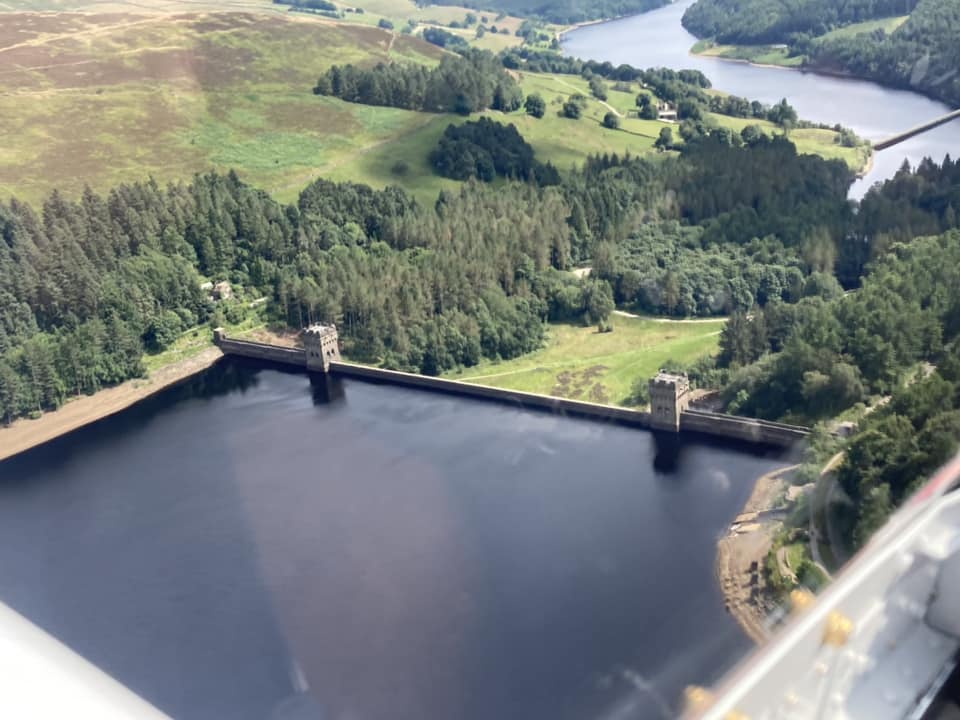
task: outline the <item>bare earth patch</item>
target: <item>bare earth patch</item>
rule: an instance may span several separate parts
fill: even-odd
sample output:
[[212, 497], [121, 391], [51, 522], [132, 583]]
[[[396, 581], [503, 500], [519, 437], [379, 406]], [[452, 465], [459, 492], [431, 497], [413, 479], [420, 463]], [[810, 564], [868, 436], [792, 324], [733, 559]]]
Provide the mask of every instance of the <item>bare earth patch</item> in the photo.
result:
[[785, 476], [796, 469], [795, 465], [771, 472], [759, 478], [748, 501], [731, 526], [727, 535], [718, 541], [716, 571], [727, 609], [742, 627], [749, 637], [759, 644], [770, 636], [765, 620], [776, 607], [765, 587], [763, 572], [763, 562], [770, 550], [776, 531], [781, 526], [782, 514], [774, 507], [788, 483]]
[[85, 396], [71, 401], [56, 411], [47, 413], [35, 420], [29, 419], [18, 420], [9, 427], [0, 428], [0, 460], [46, 442], [95, 421], [114, 414], [159, 391], [208, 368], [223, 355], [217, 347], [211, 347], [197, 355], [158, 370], [148, 378], [131, 380], [114, 387], [102, 390], [91, 396]]

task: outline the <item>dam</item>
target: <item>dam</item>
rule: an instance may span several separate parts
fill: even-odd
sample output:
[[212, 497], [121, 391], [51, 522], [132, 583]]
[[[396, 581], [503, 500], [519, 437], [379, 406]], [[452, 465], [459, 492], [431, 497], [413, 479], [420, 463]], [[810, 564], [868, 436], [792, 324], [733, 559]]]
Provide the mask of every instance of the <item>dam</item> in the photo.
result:
[[874, 150], [881, 151], [899, 144], [928, 131], [956, 120], [960, 119], [960, 109], [958, 109], [923, 123], [917, 125], [897, 134], [884, 139], [873, 144]]
[[690, 408], [690, 386], [685, 376], [661, 372], [650, 381], [651, 412], [489, 386], [373, 367], [343, 361], [340, 355], [338, 334], [335, 325], [315, 324], [303, 330], [303, 348], [294, 348], [230, 338], [219, 328], [214, 331], [214, 343], [226, 354], [301, 368], [312, 372], [355, 378], [505, 403], [518, 406], [616, 422], [646, 429], [677, 433], [697, 433], [744, 442], [788, 448], [810, 435], [806, 427], [704, 411]]

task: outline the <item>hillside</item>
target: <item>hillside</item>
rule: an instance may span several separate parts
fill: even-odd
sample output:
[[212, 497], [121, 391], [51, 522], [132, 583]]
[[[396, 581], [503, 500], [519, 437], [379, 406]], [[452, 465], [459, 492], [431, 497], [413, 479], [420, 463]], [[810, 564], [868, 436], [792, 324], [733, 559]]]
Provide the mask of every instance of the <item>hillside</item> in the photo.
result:
[[[432, 202], [440, 189], [457, 185], [434, 174], [426, 158], [449, 123], [463, 122], [459, 116], [362, 105], [311, 94], [318, 77], [334, 63], [352, 62], [364, 67], [388, 61], [436, 64], [445, 51], [418, 38], [356, 23], [336, 23], [298, 13], [274, 12], [272, 6], [255, 12], [97, 13], [5, 13], [0, 34], [0, 120], [6, 132], [0, 155], [0, 196], [39, 202], [54, 188], [76, 197], [87, 185], [100, 192], [117, 184], [152, 176], [161, 183], [187, 178], [200, 171], [234, 169], [246, 180], [287, 203], [312, 179], [321, 176], [365, 182], [378, 187], [398, 183], [426, 202]], [[537, 121], [520, 110], [508, 116], [540, 156], [563, 170], [584, 162], [590, 154], [650, 152], [663, 123], [628, 117], [618, 132], [600, 127], [608, 107], [590, 98], [579, 121], [558, 118], [558, 108], [572, 93], [590, 94], [582, 77], [525, 72], [517, 74], [523, 93], [538, 92], [548, 100], [547, 116]], [[830, 132], [812, 142], [801, 133], [794, 136], [801, 151], [844, 157], [853, 167], [862, 161], [854, 151], [836, 145]], [[624, 114], [634, 106], [635, 92], [610, 91], [608, 102]], [[403, 175], [393, 172], [400, 162], [407, 168]], [[503, 114], [488, 110], [487, 115], [503, 120]]]
[[813, 68], [838, 69], [882, 83], [919, 91], [955, 106], [960, 104], [960, 5], [953, 0], [921, 0], [905, 22], [890, 33], [883, 28], [854, 35], [827, 37], [811, 45], [808, 64]]
[[695, 52], [758, 63], [797, 66], [834, 73], [850, 74], [895, 87], [914, 90], [954, 105], [960, 104], [960, 6], [953, 0], [881, 0], [877, 2], [858, 0], [840, 5], [824, 0], [699, 0], [684, 13], [683, 25], [703, 40], [694, 47]]
[[0, 42], [0, 120], [6, 135], [0, 154], [0, 195], [37, 199], [54, 187], [76, 194], [86, 184], [102, 189], [121, 181], [151, 175], [161, 181], [186, 178], [209, 167], [234, 168], [271, 192], [293, 196], [319, 169], [331, 169], [388, 139], [414, 131], [433, 118], [385, 108], [368, 108], [315, 98], [308, 89], [331, 62], [347, 58], [362, 62], [396, 59], [434, 63], [442, 51], [418, 40], [367, 27], [251, 13], [103, 14], [17, 14], [4, 14]]
[[670, 0], [469, 0], [458, 2], [441, 0], [439, 4], [448, 5], [456, 4], [481, 9], [521, 16], [537, 17], [552, 22], [563, 24], [577, 23], [592, 20], [606, 19], [646, 12], [669, 4]]
[[839, 4], [830, 0], [699, 0], [684, 12], [682, 23], [689, 31], [701, 38], [710, 38], [724, 44], [767, 44], [796, 42], [798, 34], [813, 37], [823, 35], [835, 29], [861, 22], [900, 15], [916, 6], [916, 0], [855, 0]]

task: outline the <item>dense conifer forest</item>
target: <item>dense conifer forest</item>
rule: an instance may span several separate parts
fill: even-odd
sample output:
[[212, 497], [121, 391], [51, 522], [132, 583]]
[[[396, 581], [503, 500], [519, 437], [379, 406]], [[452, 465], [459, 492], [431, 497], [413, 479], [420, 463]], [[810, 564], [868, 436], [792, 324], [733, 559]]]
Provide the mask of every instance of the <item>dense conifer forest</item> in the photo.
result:
[[533, 181], [540, 185], [556, 185], [560, 183], [560, 175], [552, 165], [539, 163], [535, 160], [533, 148], [525, 141], [513, 124], [504, 125], [484, 117], [477, 121], [448, 126], [435, 149], [430, 153], [430, 162], [440, 175], [459, 180], [475, 178], [489, 183], [498, 177]]
[[431, 112], [451, 112], [465, 115], [489, 108], [508, 112], [518, 109], [523, 101], [522, 91], [497, 58], [491, 52], [472, 49], [462, 49], [461, 54], [444, 57], [438, 66], [431, 68], [418, 64], [380, 63], [369, 69], [348, 64], [343, 66], [334, 65], [320, 78], [314, 89], [314, 94], [333, 96], [351, 102]]
[[809, 42], [808, 58], [810, 66], [831, 70], [840, 70], [881, 83], [922, 92], [956, 107], [960, 104], [960, 4], [952, 0], [920, 0], [907, 21], [893, 32], [889, 34], [882, 29], [846, 37], [826, 38]]
[[682, 23], [688, 30], [699, 37], [709, 37], [726, 44], [767, 44], [792, 42], [798, 35], [819, 36], [837, 28], [874, 19], [909, 14], [917, 4], [917, 0], [850, 0], [840, 3], [829, 0], [699, 0], [684, 12]]

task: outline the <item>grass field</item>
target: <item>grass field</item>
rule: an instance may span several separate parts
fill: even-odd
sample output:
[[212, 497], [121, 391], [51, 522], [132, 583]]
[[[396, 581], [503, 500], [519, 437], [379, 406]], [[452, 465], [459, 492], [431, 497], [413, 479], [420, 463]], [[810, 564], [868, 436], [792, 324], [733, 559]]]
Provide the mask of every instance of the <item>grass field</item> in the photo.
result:
[[652, 377], [667, 361], [688, 362], [717, 350], [720, 332], [725, 321], [721, 319], [702, 321], [668, 321], [612, 315], [613, 333], [598, 333], [596, 328], [564, 324], [549, 325], [547, 344], [543, 349], [516, 359], [502, 362], [486, 362], [464, 371], [448, 373], [446, 377], [499, 387], [611, 404], [625, 404], [635, 381]]
[[[871, 150], [867, 147], [849, 148], [836, 143], [837, 134], [834, 130], [816, 128], [792, 129], [788, 138], [797, 146], [797, 151], [803, 154], [815, 154], [827, 159], [841, 159], [856, 173], [866, 166]], [[746, 118], [739, 118], [710, 114], [718, 123], [739, 133], [747, 125], [758, 125], [769, 134], [778, 134], [782, 132], [776, 125], [770, 122]]]
[[4, 129], [4, 143], [0, 151], [0, 196], [14, 195], [35, 203], [55, 187], [75, 195], [86, 184], [103, 191], [119, 181], [139, 180], [151, 175], [162, 181], [188, 178], [198, 170], [236, 168], [244, 179], [288, 200], [312, 177], [327, 172], [390, 139], [407, 134], [436, 118], [408, 111], [354, 105], [311, 95], [316, 78], [335, 62], [367, 63], [390, 59], [436, 63], [442, 51], [415, 39], [360, 25], [335, 24], [310, 18], [258, 13], [211, 14], [190, 12], [165, 15], [107, 14], [2, 14], [0, 29], [0, 124]]
[[696, 43], [691, 50], [694, 54], [731, 60], [741, 60], [760, 65], [770, 65], [786, 67], [800, 67], [804, 60], [803, 56], [790, 56], [786, 47], [779, 46], [761, 45], [757, 46], [749, 45], [729, 45], [717, 44], [708, 40], [703, 40]]
[[[148, 8], [171, 10], [161, 13], [119, 12], [110, 2], [84, 6], [114, 11], [57, 14], [0, 13], [0, 124], [5, 130], [0, 152], [0, 197], [14, 196], [38, 204], [54, 187], [75, 196], [87, 185], [101, 192], [118, 183], [154, 177], [161, 182], [186, 179], [198, 171], [235, 169], [245, 181], [263, 188], [283, 202], [293, 201], [310, 180], [322, 176], [377, 185], [400, 184], [425, 202], [432, 202], [439, 190], [456, 184], [434, 175], [426, 158], [447, 126], [464, 118], [352, 104], [311, 94], [317, 77], [333, 63], [373, 63], [382, 61], [437, 62], [443, 51], [415, 38], [360, 24], [337, 23], [298, 13], [286, 13], [261, 0], [233, 0], [237, 5], [251, 9], [219, 13], [192, 10], [175, 13], [176, 0], [142, 0]], [[548, 102], [547, 116], [537, 120], [523, 113], [486, 113], [496, 120], [514, 123], [541, 159], [565, 171], [595, 153], [650, 153], [663, 122], [641, 120], [632, 113], [637, 87], [628, 92], [610, 91], [607, 105], [590, 98], [579, 121], [559, 117], [559, 108], [573, 92], [589, 96], [586, 82], [578, 77], [523, 73], [518, 77], [525, 93], [540, 92]], [[463, 8], [416, 7], [410, 0], [363, 0], [369, 11], [350, 18], [371, 21], [376, 10], [397, 19], [435, 13], [435, 19], [460, 18]], [[846, 159], [854, 167], [857, 153], [833, 144], [831, 133], [794, 136], [802, 151]], [[600, 122], [611, 107], [623, 116], [620, 130], [605, 129]], [[738, 125], [737, 119], [717, 117], [722, 124]], [[509, 28], [518, 18], [495, 20]]]
[[899, 28], [909, 17], [909, 15], [895, 17], [885, 18], [857, 23], [838, 28], [820, 37], [827, 38], [849, 37], [864, 33], [870, 33], [881, 28], [889, 35]]
[[[741, 60], [760, 65], [771, 65], [785, 67], [800, 67], [806, 59], [803, 55], [790, 56], [788, 49], [781, 45], [730, 45], [718, 44], [710, 40], [701, 40], [696, 43], [691, 50], [694, 54], [732, 60]], [[847, 37], [882, 29], [888, 34], [894, 33], [910, 16], [889, 17], [848, 25], [831, 31], [819, 37], [829, 39]]]
[[[487, 116], [500, 122], [513, 124], [534, 149], [540, 162], [550, 161], [563, 171], [584, 163], [589, 155], [609, 153], [641, 155], [654, 152], [654, 143], [660, 131], [667, 123], [639, 119], [634, 112], [636, 93], [609, 90], [607, 106], [589, 96], [586, 81], [578, 77], [523, 73], [519, 80], [525, 93], [538, 92], [547, 102], [547, 113], [539, 119], [528, 116], [522, 109], [513, 113], [487, 112]], [[398, 183], [424, 201], [430, 202], [440, 189], [452, 187], [457, 183], [437, 177], [426, 158], [448, 125], [461, 123], [469, 119], [455, 116], [425, 116], [424, 123], [373, 152], [363, 152], [339, 165], [327, 174], [335, 179], [351, 179], [379, 187]], [[866, 149], [845, 148], [834, 142], [836, 135], [832, 130], [793, 130], [791, 137], [800, 152], [845, 160], [853, 170], [860, 170], [866, 163]], [[560, 106], [575, 92], [589, 97], [583, 114], [578, 121], [559, 116]], [[770, 134], [779, 133], [779, 129], [771, 122], [712, 115], [718, 123], [739, 133], [747, 124], [757, 124]], [[620, 130], [611, 130], [602, 126], [602, 118], [611, 108], [622, 114]], [[400, 176], [391, 170], [399, 162], [403, 162], [408, 170]]]

